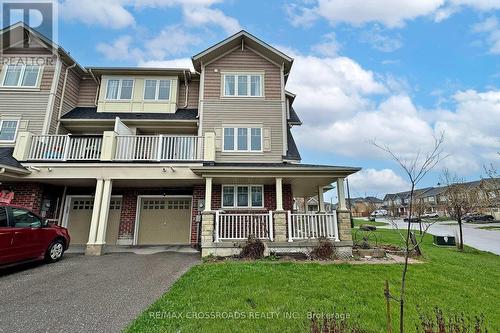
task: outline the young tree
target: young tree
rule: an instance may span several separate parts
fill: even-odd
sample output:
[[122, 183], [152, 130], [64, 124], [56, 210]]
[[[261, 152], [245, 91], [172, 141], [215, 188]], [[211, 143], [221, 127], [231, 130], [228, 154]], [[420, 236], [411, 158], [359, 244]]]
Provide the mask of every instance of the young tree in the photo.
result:
[[[416, 187], [425, 176], [445, 157], [442, 150], [442, 146], [444, 141], [444, 133], [438, 137], [434, 137], [434, 141], [433, 148], [428, 152], [424, 154], [419, 152], [412, 158], [406, 158], [396, 153], [388, 145], [381, 145], [375, 142], [372, 143], [380, 149], [385, 152], [397, 163], [404, 173], [410, 185], [409, 207], [408, 216], [411, 218], [414, 213], [415, 191]], [[419, 246], [431, 224], [429, 223], [420, 235], [420, 238], [415, 245], [410, 239], [411, 229], [411, 219], [408, 219], [408, 222], [403, 232], [400, 231], [396, 223], [392, 223], [403, 239], [404, 245], [404, 263], [401, 278], [401, 283], [399, 297], [389, 296], [399, 303], [399, 332], [404, 333], [404, 321], [406, 294], [406, 282], [408, 270], [409, 255]]]
[[485, 202], [483, 201], [479, 185], [473, 185], [466, 182], [464, 178], [460, 178], [455, 174], [450, 173], [449, 169], [445, 169], [442, 176], [445, 187], [443, 194], [445, 198], [445, 204], [448, 214], [457, 221], [459, 228], [459, 250], [463, 252], [463, 218], [468, 214], [476, 212]]

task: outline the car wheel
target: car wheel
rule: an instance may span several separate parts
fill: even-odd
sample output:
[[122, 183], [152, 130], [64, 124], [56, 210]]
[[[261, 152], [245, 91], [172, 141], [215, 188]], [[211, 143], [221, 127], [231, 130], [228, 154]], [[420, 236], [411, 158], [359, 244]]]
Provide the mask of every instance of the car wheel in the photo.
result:
[[53, 263], [59, 261], [62, 257], [64, 253], [64, 245], [62, 241], [63, 240], [56, 240], [50, 245], [48, 249], [45, 257], [47, 262]]

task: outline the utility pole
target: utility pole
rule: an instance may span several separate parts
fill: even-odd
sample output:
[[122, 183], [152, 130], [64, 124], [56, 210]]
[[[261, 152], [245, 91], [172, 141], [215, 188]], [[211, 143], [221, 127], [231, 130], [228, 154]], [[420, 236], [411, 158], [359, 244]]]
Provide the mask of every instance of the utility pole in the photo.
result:
[[349, 181], [347, 176], [346, 179], [347, 188], [348, 198], [348, 206], [350, 217], [351, 224], [351, 228], [354, 228], [354, 223], [352, 214], [351, 205], [351, 199], [350, 194]]

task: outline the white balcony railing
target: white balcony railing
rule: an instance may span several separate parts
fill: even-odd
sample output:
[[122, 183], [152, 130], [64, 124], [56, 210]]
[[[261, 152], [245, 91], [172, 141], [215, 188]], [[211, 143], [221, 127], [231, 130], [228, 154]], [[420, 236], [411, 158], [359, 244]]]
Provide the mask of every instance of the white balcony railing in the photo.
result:
[[28, 158], [29, 160], [48, 161], [84, 160], [99, 160], [101, 155], [102, 143], [102, 136], [83, 136], [61, 135], [35, 135], [31, 137], [31, 143]]
[[296, 240], [315, 239], [323, 237], [339, 241], [337, 221], [337, 216], [336, 212], [330, 213], [319, 213], [315, 214], [305, 213], [292, 213], [288, 210], [288, 216], [287, 220], [288, 224], [288, 240], [291, 241]]
[[254, 214], [224, 213], [216, 210], [215, 221], [215, 242], [218, 242], [222, 240], [241, 240], [246, 239], [251, 235], [259, 239], [266, 239], [273, 240], [273, 219], [272, 210], [267, 213]]
[[160, 135], [155, 136], [145, 135], [120, 135], [116, 137], [117, 141], [115, 159], [123, 161], [128, 160], [150, 161], [153, 160], [203, 160], [202, 150], [203, 141], [201, 137], [195, 136], [182, 136]]

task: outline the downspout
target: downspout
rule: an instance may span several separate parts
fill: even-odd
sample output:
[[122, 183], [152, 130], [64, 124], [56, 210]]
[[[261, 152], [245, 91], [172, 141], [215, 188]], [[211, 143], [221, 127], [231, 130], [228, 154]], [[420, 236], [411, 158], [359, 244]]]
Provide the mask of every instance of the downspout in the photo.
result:
[[184, 76], [185, 94], [185, 103], [183, 107], [181, 108], [186, 109], [188, 105], [188, 100], [189, 86], [187, 82], [187, 78], [186, 71], [183, 71]]
[[76, 67], [77, 64], [75, 63], [70, 66], [66, 68], [64, 82], [63, 81], [63, 86], [61, 94], [60, 103], [58, 113], [57, 123], [56, 130], [55, 134], [57, 135], [59, 133], [61, 114], [62, 116], [62, 111], [64, 100], [65, 93], [67, 81], [68, 73], [69, 75], [69, 70], [75, 67]]
[[96, 83], [97, 83], [97, 87], [96, 96], [94, 102], [95, 106], [98, 106], [98, 98], [100, 87], [100, 81], [96, 78], [91, 69], [88, 69], [88, 70], [91, 75], [91, 76]]

